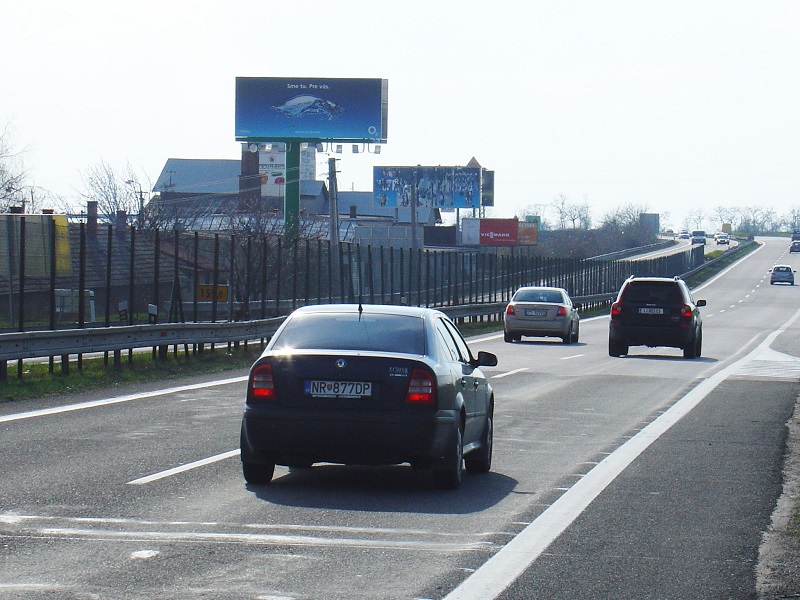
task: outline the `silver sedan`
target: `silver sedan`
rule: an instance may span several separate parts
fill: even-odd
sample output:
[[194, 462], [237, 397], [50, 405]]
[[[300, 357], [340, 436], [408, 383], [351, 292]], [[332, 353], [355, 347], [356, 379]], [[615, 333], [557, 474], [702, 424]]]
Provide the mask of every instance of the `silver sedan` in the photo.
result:
[[518, 289], [512, 297], [504, 313], [504, 338], [506, 342], [520, 341], [522, 336], [560, 337], [564, 343], [577, 343], [579, 338], [579, 315], [566, 290], [562, 288], [552, 287], [526, 286]]

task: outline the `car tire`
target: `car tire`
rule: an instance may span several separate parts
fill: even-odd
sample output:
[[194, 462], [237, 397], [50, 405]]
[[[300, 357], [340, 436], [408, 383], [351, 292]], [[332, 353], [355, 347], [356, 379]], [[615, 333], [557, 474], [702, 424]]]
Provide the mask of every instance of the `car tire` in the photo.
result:
[[453, 455], [451, 463], [447, 468], [441, 469], [434, 469], [432, 473], [435, 486], [440, 489], [454, 490], [460, 486], [463, 475], [463, 465], [464, 461], [463, 450], [463, 434], [460, 423], [456, 429], [455, 441], [453, 445]]
[[490, 471], [492, 461], [493, 439], [493, 415], [491, 411], [488, 415], [481, 441], [480, 448], [468, 454], [464, 458], [465, 468], [470, 473], [485, 473]]
[[697, 332], [689, 344], [683, 348], [683, 355], [685, 359], [695, 359], [698, 355], [698, 343]]
[[628, 345], [621, 342], [609, 340], [609, 355], [613, 357], [619, 357], [628, 353]]
[[250, 484], [269, 484], [273, 478], [275, 466], [275, 462], [269, 463], [251, 463], [243, 462], [242, 464], [243, 474], [245, 481]]
[[504, 331], [504, 342], [508, 343], [512, 343], [514, 341], [514, 337], [510, 332], [506, 331]]
[[564, 334], [561, 338], [563, 343], [568, 344], [572, 343], [573, 338], [574, 336], [573, 329], [573, 325], [571, 322], [569, 328], [565, 336]]
[[579, 343], [579, 324], [577, 324], [576, 323], [571, 342], [575, 344]]

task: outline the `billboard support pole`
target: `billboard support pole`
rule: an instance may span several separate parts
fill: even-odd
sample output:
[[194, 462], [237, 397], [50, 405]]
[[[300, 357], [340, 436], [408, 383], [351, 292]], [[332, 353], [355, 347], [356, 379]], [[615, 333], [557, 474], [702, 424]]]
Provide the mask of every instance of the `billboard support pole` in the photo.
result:
[[284, 200], [284, 232], [287, 240], [292, 240], [297, 239], [299, 232], [300, 180], [300, 142], [294, 141], [286, 143], [286, 180]]
[[418, 176], [417, 169], [414, 169], [413, 175], [411, 195], [411, 224], [412, 232], [411, 243], [412, 251], [416, 252], [418, 248], [417, 231], [417, 214], [418, 192], [417, 188], [418, 180]]

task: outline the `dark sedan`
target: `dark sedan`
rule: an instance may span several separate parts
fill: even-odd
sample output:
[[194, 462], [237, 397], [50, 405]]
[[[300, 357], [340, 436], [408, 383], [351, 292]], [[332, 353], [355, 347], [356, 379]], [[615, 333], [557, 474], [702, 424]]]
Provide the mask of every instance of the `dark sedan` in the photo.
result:
[[299, 308], [286, 319], [251, 369], [241, 432], [241, 456], [244, 478], [250, 484], [270, 483], [276, 464], [292, 467], [308, 467], [317, 462], [368, 465], [409, 464], [416, 469], [431, 469], [436, 487], [453, 489], [461, 484], [463, 466], [469, 472], [482, 473], [491, 470], [494, 399], [492, 389], [479, 367], [497, 365], [496, 355], [481, 351], [475, 358], [454, 323], [440, 311], [425, 308], [369, 305], [324, 305]]

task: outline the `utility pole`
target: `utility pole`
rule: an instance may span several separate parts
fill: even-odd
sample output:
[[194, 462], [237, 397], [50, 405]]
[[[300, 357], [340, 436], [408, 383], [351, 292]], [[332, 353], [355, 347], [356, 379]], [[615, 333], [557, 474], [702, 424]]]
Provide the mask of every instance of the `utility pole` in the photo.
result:
[[339, 242], [339, 223], [338, 200], [338, 186], [336, 174], [336, 159], [332, 157], [328, 159], [329, 173], [329, 212], [330, 230], [329, 237], [332, 248], [336, 248]]

